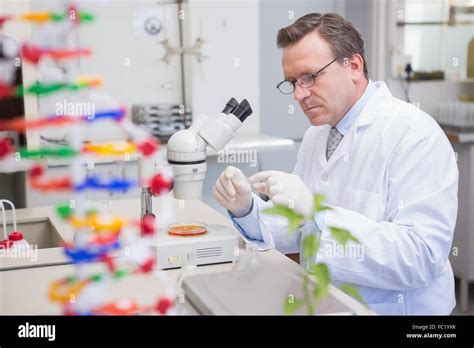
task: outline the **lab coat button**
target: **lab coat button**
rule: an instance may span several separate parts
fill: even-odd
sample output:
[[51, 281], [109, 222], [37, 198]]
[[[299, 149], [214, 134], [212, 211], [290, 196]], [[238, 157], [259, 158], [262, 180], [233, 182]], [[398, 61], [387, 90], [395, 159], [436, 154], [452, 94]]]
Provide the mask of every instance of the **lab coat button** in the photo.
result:
[[326, 173], [322, 175], [322, 177], [321, 181], [323, 182], [327, 182], [329, 177], [327, 173]]

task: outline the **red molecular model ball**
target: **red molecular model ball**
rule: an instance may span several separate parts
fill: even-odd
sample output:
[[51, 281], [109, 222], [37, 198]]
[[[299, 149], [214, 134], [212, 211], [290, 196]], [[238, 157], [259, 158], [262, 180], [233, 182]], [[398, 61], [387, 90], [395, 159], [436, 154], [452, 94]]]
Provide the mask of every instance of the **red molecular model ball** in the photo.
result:
[[157, 142], [153, 139], [148, 139], [146, 140], [138, 146], [140, 150], [145, 156], [149, 156], [156, 152], [158, 150], [159, 146]]
[[22, 56], [31, 62], [35, 64], [37, 64], [41, 58], [42, 52], [40, 49], [32, 45], [24, 44], [21, 49]]
[[151, 192], [155, 195], [160, 195], [160, 194], [169, 192], [172, 189], [173, 185], [173, 181], [171, 178], [167, 177], [162, 174], [156, 174], [152, 179], [150, 184]]
[[141, 227], [141, 234], [142, 236], [146, 236], [153, 235], [155, 232], [155, 221], [156, 217], [154, 215], [149, 213], [144, 215], [140, 223]]
[[140, 270], [144, 273], [148, 273], [152, 271], [154, 267], [155, 263], [155, 261], [154, 257], [150, 257], [152, 258], [147, 259], [144, 263], [140, 265]]
[[44, 171], [44, 168], [40, 165], [36, 165], [32, 167], [29, 173], [30, 177], [35, 178], [33, 177], [37, 177], [43, 175]]
[[167, 298], [160, 298], [160, 299], [157, 304], [156, 307], [157, 312], [161, 314], [166, 314], [171, 306], [172, 304], [171, 300]]
[[11, 139], [7, 138], [1, 138], [0, 141], [0, 158], [2, 158], [4, 157], [14, 150], [13, 148]]

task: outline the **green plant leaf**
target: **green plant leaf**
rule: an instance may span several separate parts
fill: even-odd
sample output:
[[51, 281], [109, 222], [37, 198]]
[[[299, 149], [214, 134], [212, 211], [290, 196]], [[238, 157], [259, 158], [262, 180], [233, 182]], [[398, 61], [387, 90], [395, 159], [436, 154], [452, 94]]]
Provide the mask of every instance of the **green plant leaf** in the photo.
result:
[[[294, 314], [301, 306], [305, 305], [308, 314], [313, 315], [318, 302], [329, 295], [330, 277], [329, 269], [326, 264], [322, 263], [314, 264], [310, 262], [309, 269], [312, 275], [305, 271], [303, 277], [303, 288], [304, 298], [300, 299], [288, 297], [284, 303], [284, 314]], [[292, 234], [306, 221], [303, 215], [284, 205], [275, 205], [274, 207], [263, 210], [262, 213], [272, 215], [277, 215], [288, 219], [288, 232]], [[317, 253], [320, 247], [320, 238], [315, 235], [306, 235], [302, 242], [302, 251], [304, 258], [311, 260]], [[348, 230], [335, 227], [329, 227], [333, 236], [338, 242], [344, 246], [350, 240], [359, 243], [358, 239], [353, 236]], [[319, 193], [314, 196], [314, 214], [325, 210], [331, 210], [329, 206], [324, 206], [325, 197]], [[364, 302], [356, 289], [352, 286], [348, 284], [342, 284], [340, 289], [360, 302]], [[316, 281], [311, 294], [309, 281], [313, 276]]]
[[303, 239], [302, 243], [303, 251], [303, 255], [305, 259], [310, 259], [314, 257], [319, 249], [320, 245], [320, 239], [318, 236], [314, 235], [306, 235]]
[[316, 263], [318, 264], [314, 264], [310, 265], [310, 270], [312, 274], [313, 274], [317, 281], [317, 284], [322, 287], [326, 287], [329, 285], [330, 281], [330, 275], [329, 270], [326, 264], [322, 263]]
[[321, 211], [323, 207], [323, 205], [322, 205], [325, 199], [325, 196], [321, 194], [315, 194], [314, 197], [314, 210], [317, 212]]
[[288, 232], [291, 234], [295, 232], [298, 228], [305, 220], [303, 215], [286, 206], [282, 205], [275, 205], [274, 207], [268, 208], [263, 210], [262, 213], [272, 215], [278, 215], [284, 217], [288, 220]]
[[329, 292], [330, 276], [329, 270], [326, 264], [322, 263], [317, 264], [313, 264], [310, 266], [310, 270], [313, 274], [317, 281], [314, 287], [313, 292], [313, 297], [316, 306], [322, 298], [323, 299], [328, 296]]
[[338, 288], [341, 290], [345, 293], [354, 298], [363, 304], [366, 305], [364, 301], [357, 290], [351, 285], [349, 284], [343, 284]]
[[333, 209], [329, 207], [324, 205], [325, 196], [320, 194], [315, 194], [314, 197], [314, 212], [320, 212], [326, 210], [331, 210]]
[[334, 237], [338, 242], [344, 246], [348, 240], [351, 240], [357, 243], [359, 243], [358, 239], [353, 236], [348, 230], [340, 228], [334, 227], [330, 227], [331, 232]]
[[301, 307], [304, 302], [302, 300], [295, 298], [294, 298], [291, 300], [288, 296], [284, 304], [284, 313], [285, 315], [289, 315], [293, 314]]

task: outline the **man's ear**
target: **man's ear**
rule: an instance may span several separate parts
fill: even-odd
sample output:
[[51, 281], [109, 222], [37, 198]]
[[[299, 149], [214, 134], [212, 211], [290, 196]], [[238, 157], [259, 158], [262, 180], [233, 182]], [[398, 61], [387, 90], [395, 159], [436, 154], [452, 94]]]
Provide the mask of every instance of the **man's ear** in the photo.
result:
[[350, 68], [351, 76], [353, 80], [359, 80], [363, 78], [365, 78], [364, 75], [364, 66], [365, 62], [360, 54], [356, 53], [350, 58], [344, 58], [343, 66]]

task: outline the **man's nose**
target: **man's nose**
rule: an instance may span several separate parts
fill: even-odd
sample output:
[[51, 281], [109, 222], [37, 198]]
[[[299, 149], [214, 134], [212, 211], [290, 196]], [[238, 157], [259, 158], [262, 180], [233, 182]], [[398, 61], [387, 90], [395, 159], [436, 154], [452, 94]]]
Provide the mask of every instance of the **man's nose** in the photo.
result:
[[303, 100], [310, 95], [310, 93], [309, 89], [301, 87], [298, 83], [295, 83], [295, 89], [293, 93], [294, 97], [295, 100], [299, 102]]

